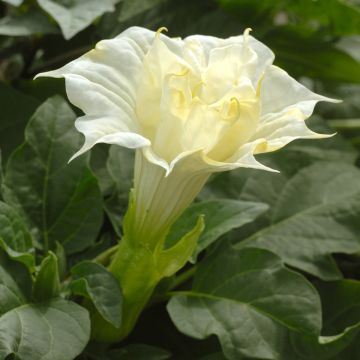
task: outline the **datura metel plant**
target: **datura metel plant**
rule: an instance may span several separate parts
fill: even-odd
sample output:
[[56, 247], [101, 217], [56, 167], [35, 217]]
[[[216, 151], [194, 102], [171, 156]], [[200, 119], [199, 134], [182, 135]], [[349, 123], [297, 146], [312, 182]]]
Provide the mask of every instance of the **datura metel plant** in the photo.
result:
[[93, 322], [103, 324], [93, 327], [93, 337], [103, 341], [117, 341], [128, 335], [161, 279], [172, 275], [185, 265], [195, 248], [197, 240], [204, 227], [203, 218], [199, 218], [194, 229], [169, 249], [164, 248], [165, 239], [171, 226], [194, 199], [212, 173], [243, 167], [274, 171], [258, 162], [254, 155], [274, 151], [299, 138], [318, 139], [329, 136], [312, 132], [304, 122], [312, 113], [317, 101], [336, 101], [311, 92], [278, 67], [273, 65], [274, 55], [270, 49], [250, 35], [248, 28], [243, 35], [222, 39], [208, 36], [194, 35], [184, 39], [167, 37], [163, 33], [164, 27], [155, 32], [139, 27], [131, 27], [113, 39], [100, 41], [93, 50], [57, 70], [42, 73], [37, 76], [65, 77], [68, 99], [85, 113], [76, 120], [75, 126], [85, 137], [85, 144], [72, 158], [81, 155], [98, 143], [114, 144], [136, 150], [134, 184], [123, 226], [123, 236], [108, 268], [120, 282], [124, 297], [122, 325], [119, 330], [103, 320], [92, 310]]

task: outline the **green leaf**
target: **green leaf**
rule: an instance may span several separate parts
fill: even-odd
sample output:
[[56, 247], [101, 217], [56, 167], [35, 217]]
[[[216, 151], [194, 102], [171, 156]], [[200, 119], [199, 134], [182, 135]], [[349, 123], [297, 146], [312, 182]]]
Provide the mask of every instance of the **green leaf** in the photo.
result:
[[249, 247], [257, 247], [270, 250], [277, 254], [288, 264], [314, 275], [327, 280], [335, 279], [342, 277], [331, 255], [333, 253], [345, 253], [349, 254], [360, 251], [359, 231], [360, 199], [360, 171], [354, 166], [342, 163], [316, 163], [301, 170], [280, 188], [274, 204], [270, 221], [265, 227], [256, 229], [251, 235], [242, 239], [238, 238], [238, 248]]
[[106, 356], [104, 360], [135, 360], [133, 359], [140, 360], [165, 360], [170, 358], [171, 354], [167, 351], [158, 347], [140, 344], [132, 344], [123, 348], [115, 350], [110, 351]]
[[359, 32], [360, 22], [360, 12], [358, 8], [349, 1], [339, 0], [324, 0], [312, 1], [303, 0], [295, 2], [291, 1], [287, 1], [287, 10], [297, 17], [300, 22], [302, 27], [314, 28], [314, 25], [322, 28], [327, 27], [330, 33], [335, 36], [347, 35], [352, 34], [356, 34]]
[[6, 202], [16, 208], [26, 221], [35, 239], [43, 246], [44, 250], [54, 249], [56, 241], [63, 245], [67, 253], [71, 254], [85, 249], [93, 244], [102, 223], [102, 199], [97, 182], [87, 166], [85, 157], [77, 159], [68, 164], [68, 160], [81, 145], [81, 136], [74, 128], [75, 115], [65, 101], [59, 97], [53, 97], [40, 106], [30, 121], [25, 132], [26, 142], [14, 152], [8, 162], [3, 185], [4, 198]]
[[116, 327], [120, 327], [122, 319], [122, 294], [118, 282], [115, 277], [102, 266], [90, 261], [84, 261], [73, 267], [71, 271], [76, 278], [70, 285], [73, 292], [76, 294], [84, 296], [90, 299], [102, 317]]
[[274, 29], [263, 41], [273, 50], [276, 55], [276, 64], [285, 69], [293, 76], [305, 76], [319, 80], [332, 81], [339, 81], [360, 84], [360, 63], [348, 54], [340, 49], [336, 48], [333, 44], [320, 39], [305, 36], [295, 31], [290, 27], [283, 26]]
[[160, 4], [165, 2], [167, 0], [123, 0], [123, 5], [122, 3], [121, 11], [119, 17], [119, 21], [124, 21], [128, 20], [133, 17], [147, 11]]
[[360, 282], [352, 280], [341, 280], [330, 282], [318, 282], [316, 285], [320, 293], [322, 302], [324, 323], [323, 331], [324, 335], [318, 338], [307, 336], [302, 336], [292, 333], [290, 338], [292, 347], [294, 352], [290, 360], [313, 359], [319, 360], [336, 359], [357, 359], [360, 354], [357, 349], [360, 331]]
[[23, 13], [17, 16], [11, 15], [5, 17], [0, 20], [0, 35], [13, 36], [27, 36], [35, 34], [51, 34], [58, 33], [57, 27], [50, 23], [49, 19], [42, 13], [38, 11], [31, 11], [26, 13]]
[[26, 270], [21, 264], [11, 261], [1, 249], [0, 252], [0, 316], [15, 307], [23, 305], [30, 294], [31, 282], [30, 274]]
[[22, 4], [24, 0], [2, 0], [5, 2], [11, 5], [16, 6], [20, 6]]
[[353, 359], [358, 359], [360, 356], [360, 349], [358, 345], [360, 340], [359, 330], [360, 320], [360, 282], [355, 280], [348, 279], [332, 282], [320, 282], [316, 284], [321, 296], [324, 315], [324, 332], [329, 336], [342, 331], [343, 328], [348, 329], [348, 332], [356, 328], [358, 332], [357, 338], [353, 340], [349, 347], [337, 355], [334, 360]]
[[24, 129], [27, 122], [30, 117], [39, 105], [39, 102], [35, 99], [19, 92], [4, 83], [0, 82], [0, 105], [1, 111], [0, 134], [0, 146], [3, 160], [6, 160], [12, 150], [20, 144], [23, 140]]
[[33, 271], [35, 265], [33, 241], [28, 229], [27, 228], [22, 219], [12, 207], [0, 201], [0, 247], [4, 249], [10, 257], [24, 264], [32, 271]]
[[0, 317], [0, 358], [4, 360], [8, 356], [13, 355], [16, 359], [27, 360], [72, 360], [81, 353], [89, 339], [90, 333], [90, 323], [88, 314], [86, 310], [80, 306], [70, 301], [58, 299], [45, 304], [27, 304], [13, 309]]
[[60, 287], [58, 267], [58, 263], [56, 255], [50, 251], [47, 257], [45, 257], [41, 263], [40, 268], [36, 277], [33, 289], [33, 296], [35, 300], [39, 302], [46, 301], [59, 296], [60, 292]]
[[68, 40], [91, 24], [96, 18], [102, 15], [106, 12], [110, 12], [115, 10], [114, 6], [117, 1], [115, 0], [104, 0], [100, 1], [96, 0], [51, 0], [37, 0], [40, 7], [50, 14], [56, 21], [59, 25], [66, 40]]
[[59, 276], [60, 280], [64, 278], [66, 274], [67, 266], [67, 260], [65, 250], [62, 245], [58, 242], [56, 242], [56, 246], [54, 252], [56, 256], [58, 264], [58, 268]]
[[356, 336], [360, 333], [360, 322], [358, 324], [347, 328], [340, 334], [329, 336], [320, 336], [318, 339], [310, 336], [305, 336], [301, 337], [292, 335], [291, 341], [295, 354], [300, 354], [300, 356], [293, 356], [293, 359], [307, 359], [312, 358], [318, 360], [322, 360], [333, 359], [336, 355], [340, 354], [342, 350], [346, 349], [354, 340]]
[[166, 242], [168, 247], [173, 244], [182, 236], [193, 228], [196, 220], [200, 215], [204, 215], [205, 225], [205, 229], [201, 234], [195, 251], [193, 255], [193, 261], [196, 261], [197, 255], [223, 235], [233, 229], [238, 228], [254, 220], [261, 214], [265, 212], [268, 208], [267, 204], [256, 202], [248, 202], [226, 199], [214, 199], [197, 203], [189, 207], [171, 229]]
[[109, 151], [109, 155], [106, 164], [106, 171], [108, 178], [112, 179], [114, 186], [113, 193], [105, 200], [105, 210], [110, 219], [116, 233], [121, 237], [121, 227], [124, 214], [128, 205], [128, 195], [132, 186], [134, 166], [134, 152], [130, 150], [122, 148], [116, 145], [111, 145]]
[[157, 261], [158, 271], [161, 277], [168, 277], [173, 275], [184, 266], [194, 252], [196, 248], [198, 240], [205, 227], [204, 219], [202, 215], [200, 215], [197, 220], [195, 227], [190, 231], [183, 236], [177, 243], [170, 248], [166, 249], [161, 252]]
[[316, 291], [302, 276], [285, 268], [278, 257], [268, 251], [259, 249], [250, 249], [236, 250], [224, 242], [217, 248], [201, 263], [195, 276], [193, 287], [191, 291], [180, 292], [169, 301], [168, 308], [169, 314], [176, 326], [181, 332], [198, 339], [204, 339], [214, 334], [218, 337], [226, 357], [230, 359], [238, 359], [244, 357], [256, 358], [277, 359], [279, 348], [284, 338], [284, 332], [290, 330], [315, 336], [319, 336], [321, 325], [321, 317], [320, 300]]

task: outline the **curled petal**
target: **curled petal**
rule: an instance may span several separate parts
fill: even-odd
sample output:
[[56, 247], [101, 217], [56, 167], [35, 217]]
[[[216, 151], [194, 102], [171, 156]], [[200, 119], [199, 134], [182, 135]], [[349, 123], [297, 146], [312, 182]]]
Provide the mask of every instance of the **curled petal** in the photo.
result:
[[311, 115], [317, 102], [322, 101], [334, 102], [335, 103], [340, 101], [319, 95], [311, 91], [291, 77], [287, 72], [272, 64], [267, 70], [261, 82], [261, 86], [260, 97], [262, 109], [262, 114], [277, 113], [293, 108], [297, 108], [303, 113], [304, 119]]
[[84, 153], [98, 143], [114, 144], [133, 149], [145, 147], [151, 145], [150, 141], [137, 133], [130, 131], [130, 126], [126, 126], [125, 122], [119, 122], [119, 119], [115, 115], [101, 116], [84, 115], [86, 116], [81, 117], [76, 120], [75, 125], [78, 131], [84, 134], [85, 138], [85, 141], [81, 149], [71, 157], [70, 161]]

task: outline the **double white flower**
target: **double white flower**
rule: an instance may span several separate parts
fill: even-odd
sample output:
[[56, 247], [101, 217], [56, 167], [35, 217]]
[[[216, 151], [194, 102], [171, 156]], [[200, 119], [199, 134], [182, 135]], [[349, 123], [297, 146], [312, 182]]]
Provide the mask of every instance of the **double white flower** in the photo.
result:
[[211, 173], [242, 167], [271, 170], [258, 162], [253, 155], [277, 150], [296, 138], [321, 138], [329, 136], [315, 133], [307, 127], [304, 120], [312, 114], [315, 104], [319, 101], [335, 101], [311, 92], [278, 67], [273, 65], [274, 55], [270, 49], [249, 35], [249, 29], [242, 35], [226, 39], [197, 35], [182, 39], [165, 37], [160, 30], [156, 33], [139, 27], [132, 27], [113, 39], [99, 42], [95, 49], [57, 70], [43, 73], [37, 76], [65, 77], [66, 81], [66, 91], [71, 102], [82, 110], [85, 115], [77, 119], [75, 127], [86, 136], [84, 145], [73, 157], [79, 156], [97, 143], [108, 143], [136, 149], [133, 214], [125, 229], [125, 235], [130, 241], [141, 242], [153, 250], [162, 241], [168, 229], [199, 192]]
[[315, 133], [307, 128], [304, 120], [312, 114], [315, 104], [319, 101], [335, 101], [311, 92], [278, 67], [272, 65], [274, 58], [272, 51], [249, 35], [249, 29], [243, 35], [224, 39], [198, 35], [180, 39], [172, 39], [161, 34], [161, 29], [157, 33], [133, 26], [114, 39], [99, 42], [95, 49], [57, 70], [37, 75], [65, 78], [67, 94], [71, 102], [82, 110], [85, 115], [77, 119], [75, 126], [85, 137], [85, 144], [73, 157], [79, 156], [98, 143], [108, 143], [136, 149], [134, 189], [130, 205], [123, 224], [124, 236], [108, 269], [119, 279], [124, 296], [122, 325], [118, 330], [91, 309], [93, 329], [100, 329], [92, 335], [100, 341], [118, 341], [129, 334], [159, 281], [164, 277], [171, 276], [183, 266], [195, 248], [197, 239], [203, 228], [203, 220], [199, 218], [196, 227], [169, 249], [164, 249], [164, 241], [169, 228], [196, 196], [212, 173], [243, 167], [270, 170], [255, 159], [255, 154], [277, 150], [296, 138], [320, 138], [329, 136]]

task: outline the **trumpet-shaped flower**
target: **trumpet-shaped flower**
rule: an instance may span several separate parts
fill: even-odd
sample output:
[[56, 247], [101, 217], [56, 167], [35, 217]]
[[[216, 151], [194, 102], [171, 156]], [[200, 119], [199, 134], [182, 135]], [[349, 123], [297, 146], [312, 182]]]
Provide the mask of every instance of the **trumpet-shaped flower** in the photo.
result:
[[37, 76], [65, 77], [66, 91], [71, 102], [86, 114], [76, 120], [75, 126], [85, 137], [85, 144], [73, 157], [83, 154], [97, 143], [117, 144], [124, 147], [137, 149], [135, 172], [135, 208], [136, 228], [132, 237], [152, 244], [165, 231], [197, 194], [211, 173], [242, 167], [270, 170], [255, 159], [254, 154], [274, 151], [299, 138], [322, 138], [328, 136], [315, 133], [307, 127], [304, 120], [312, 114], [315, 104], [319, 101], [335, 101], [312, 92], [292, 78], [283, 70], [273, 65], [274, 55], [270, 49], [249, 35], [249, 29], [241, 36], [236, 36], [226, 39], [197, 35], [182, 39], [165, 37], [160, 30], [156, 33], [139, 27], [132, 27], [113, 39], [99, 42], [95, 49], [57, 70], [43, 73]]
[[[315, 104], [319, 101], [335, 101], [312, 92], [292, 78], [283, 70], [273, 65], [274, 55], [270, 49], [249, 35], [249, 29], [241, 36], [236, 36], [226, 39], [197, 35], [184, 38], [170, 38], [162, 34], [160, 29], [157, 33], [138, 27], [132, 27], [113, 39], [99, 42], [95, 49], [57, 70], [43, 73], [37, 76], [65, 77], [67, 96], [71, 102], [83, 111], [84, 115], [76, 120], [75, 126], [85, 137], [84, 145], [73, 157], [79, 156], [98, 143], [115, 144], [136, 150], [133, 199], [125, 219], [123, 244], [127, 244], [114, 260], [112, 270], [119, 271], [129, 316], [123, 335], [129, 331], [159, 278], [170, 275], [183, 265], [192, 250], [193, 242], [191, 233], [173, 253], [164, 251], [163, 244], [168, 229], [199, 192], [211, 173], [243, 167], [273, 171], [258, 162], [253, 155], [274, 151], [299, 138], [315, 139], [329, 136], [315, 133], [307, 127], [304, 120], [312, 114]], [[145, 251], [129, 251], [129, 246], [134, 248], [140, 244]], [[142, 257], [148, 250], [154, 257], [145, 261]], [[155, 263], [154, 278], [148, 264], [152, 263], [153, 259]], [[134, 280], [135, 272], [147, 268]], [[150, 277], [145, 285], [144, 273]], [[176, 251], [186, 251], [180, 257]], [[173, 260], [182, 258], [181, 264]]]

